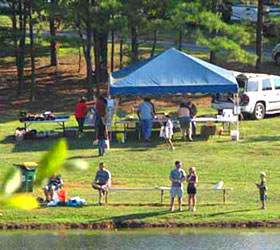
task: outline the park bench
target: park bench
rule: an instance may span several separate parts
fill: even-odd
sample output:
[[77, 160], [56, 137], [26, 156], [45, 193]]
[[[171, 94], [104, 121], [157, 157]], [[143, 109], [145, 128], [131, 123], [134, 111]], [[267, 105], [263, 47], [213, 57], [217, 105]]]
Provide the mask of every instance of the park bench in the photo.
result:
[[[141, 191], [143, 192], [156, 191], [160, 192], [160, 200], [161, 204], [163, 204], [164, 194], [165, 191], [170, 191], [170, 187], [165, 187], [147, 188], [142, 188], [138, 187], [134, 188], [121, 188], [115, 187], [117, 188], [112, 187], [110, 188], [109, 188], [108, 192], [105, 193], [105, 202], [107, 205], [108, 201], [108, 194], [111, 192], [128, 192]], [[227, 191], [230, 191], [234, 189], [232, 188], [222, 188], [218, 189], [212, 188], [198, 188], [198, 191], [221, 191], [223, 196], [223, 202], [225, 205], [226, 201], [226, 197]]]

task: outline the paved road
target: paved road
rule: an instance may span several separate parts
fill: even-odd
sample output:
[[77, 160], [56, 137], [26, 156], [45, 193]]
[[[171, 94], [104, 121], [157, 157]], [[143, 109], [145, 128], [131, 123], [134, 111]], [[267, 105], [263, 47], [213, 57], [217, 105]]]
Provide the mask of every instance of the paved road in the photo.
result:
[[[209, 53], [210, 51], [208, 47], [204, 46], [200, 46], [193, 43], [189, 43], [183, 42], [182, 44], [182, 48], [187, 49], [192, 52], [200, 52]], [[164, 47], [170, 48], [171, 47], [176, 47], [179, 45], [175, 42], [171, 41], [157, 41], [157, 45]], [[264, 47], [263, 54], [263, 55], [267, 60], [271, 60], [271, 54], [274, 47], [273, 45], [271, 45]], [[66, 31], [68, 32], [59, 32], [58, 34], [59, 36], [76, 37], [78, 38], [80, 36], [76, 33], [74, 32], [70, 32]], [[248, 47], [244, 47], [245, 50], [254, 54], [255, 54], [255, 49], [256, 48], [247, 46]], [[138, 41], [142, 44], [152, 44], [153, 42], [154, 41], [148, 40], [140, 40]], [[41, 35], [46, 36], [50, 34], [46, 31], [41, 33], [43, 34]], [[130, 40], [126, 41], [130, 43]]]

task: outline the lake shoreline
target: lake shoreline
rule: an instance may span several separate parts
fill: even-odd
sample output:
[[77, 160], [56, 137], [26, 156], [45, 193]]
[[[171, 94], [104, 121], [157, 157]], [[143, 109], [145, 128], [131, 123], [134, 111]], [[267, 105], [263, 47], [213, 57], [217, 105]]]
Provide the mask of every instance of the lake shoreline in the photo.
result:
[[118, 221], [114, 222], [90, 223], [0, 223], [0, 230], [36, 230], [59, 229], [126, 229], [149, 228], [208, 228], [206, 227], [213, 228], [275, 228], [280, 227], [280, 220], [266, 221], [260, 221], [234, 222], [207, 222], [187, 223], [165, 222], [153, 223], [149, 223], [143, 222], [139, 220], [133, 220], [129, 221]]

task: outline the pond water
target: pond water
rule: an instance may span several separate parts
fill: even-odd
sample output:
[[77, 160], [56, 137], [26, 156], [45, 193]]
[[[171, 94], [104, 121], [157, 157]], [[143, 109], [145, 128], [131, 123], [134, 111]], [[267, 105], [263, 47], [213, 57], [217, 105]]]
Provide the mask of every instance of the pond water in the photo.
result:
[[244, 230], [238, 229], [234, 230], [198, 229], [193, 230], [183, 229], [161, 229], [137, 230], [103, 231], [55, 231], [51, 230], [47, 232], [34, 231], [32, 232], [0, 232], [0, 250], [54, 250], [59, 249], [82, 250], [103, 250], [107, 249], [126, 250], [146, 250], [151, 249], [170, 250], [189, 249], [193, 250], [197, 249], [208, 250], [240, 250], [244, 249], [261, 250], [272, 250], [280, 249], [280, 230]]

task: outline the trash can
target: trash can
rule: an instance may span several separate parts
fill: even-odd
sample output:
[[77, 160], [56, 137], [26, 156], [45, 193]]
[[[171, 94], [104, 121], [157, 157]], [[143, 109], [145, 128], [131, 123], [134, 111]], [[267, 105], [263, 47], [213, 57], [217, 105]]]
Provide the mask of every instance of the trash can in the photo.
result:
[[21, 172], [21, 185], [18, 191], [19, 192], [33, 192], [33, 183], [35, 179], [36, 175], [36, 169], [38, 166], [39, 165], [35, 162], [24, 162], [18, 165], [16, 165], [20, 168]]

